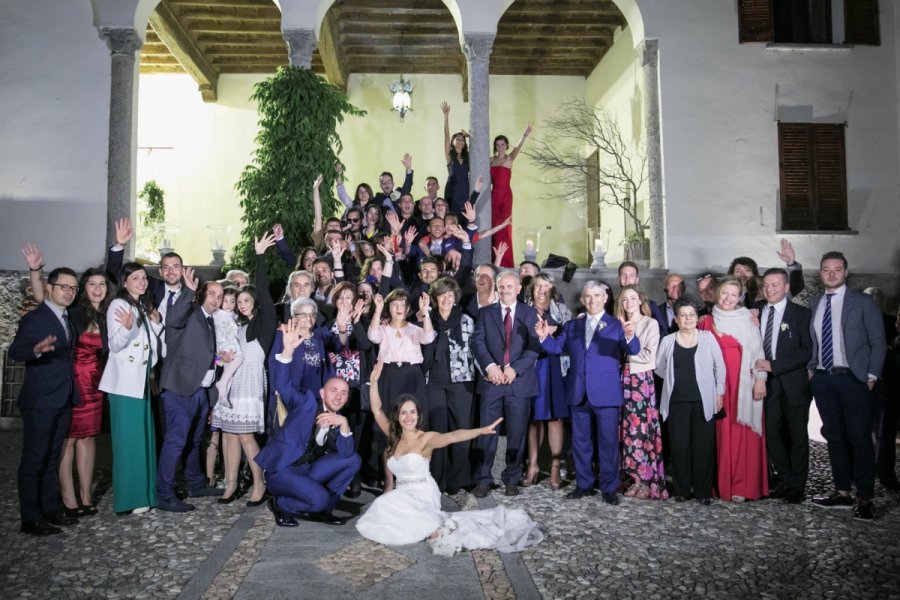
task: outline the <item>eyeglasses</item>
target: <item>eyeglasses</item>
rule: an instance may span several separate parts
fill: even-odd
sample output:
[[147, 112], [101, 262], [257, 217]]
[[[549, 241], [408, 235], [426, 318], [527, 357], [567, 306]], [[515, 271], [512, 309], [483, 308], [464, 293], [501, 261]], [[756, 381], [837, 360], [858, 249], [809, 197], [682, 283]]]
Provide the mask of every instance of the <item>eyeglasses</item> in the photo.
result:
[[76, 292], [79, 290], [79, 286], [73, 286], [66, 284], [62, 284], [52, 283], [49, 285], [58, 287], [65, 293], [72, 292]]
[[291, 316], [298, 318], [303, 318], [314, 319], [315, 317], [315, 313], [303, 312], [299, 313], [295, 313]]
[[358, 218], [348, 218], [347, 221], [351, 223], [358, 223], [362, 220]]

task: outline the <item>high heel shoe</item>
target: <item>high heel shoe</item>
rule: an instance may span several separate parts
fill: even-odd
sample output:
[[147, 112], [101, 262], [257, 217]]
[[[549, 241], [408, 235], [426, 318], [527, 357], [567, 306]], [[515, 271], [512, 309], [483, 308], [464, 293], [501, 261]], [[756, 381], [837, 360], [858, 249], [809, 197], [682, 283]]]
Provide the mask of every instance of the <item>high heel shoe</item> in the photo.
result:
[[550, 486], [553, 491], [560, 489], [561, 485], [561, 476], [560, 463], [559, 459], [554, 459], [551, 464], [550, 477]]
[[240, 496], [240, 491], [238, 487], [235, 482], [226, 482], [226, 491], [233, 487], [233, 490], [230, 495], [224, 495], [216, 500], [220, 504], [230, 504]]
[[260, 499], [255, 501], [253, 500], [249, 500], [245, 503], [247, 507], [255, 507], [259, 506], [268, 501], [270, 495], [268, 491], [265, 491], [263, 495]]
[[534, 465], [530, 465], [526, 476], [522, 480], [522, 487], [529, 487], [536, 482], [540, 472], [539, 466], [536, 464], [532, 464]]

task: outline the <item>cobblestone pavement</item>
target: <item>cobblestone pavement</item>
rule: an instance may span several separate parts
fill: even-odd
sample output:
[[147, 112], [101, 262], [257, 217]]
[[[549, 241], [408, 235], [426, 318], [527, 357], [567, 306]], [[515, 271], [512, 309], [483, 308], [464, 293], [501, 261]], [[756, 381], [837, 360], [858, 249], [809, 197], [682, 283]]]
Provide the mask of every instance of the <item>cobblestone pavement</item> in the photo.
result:
[[[547, 530], [544, 542], [520, 554], [538, 592], [543, 598], [701, 597], [722, 598], [900, 598], [900, 508], [897, 495], [876, 487], [877, 520], [873, 523], [854, 522], [849, 511], [826, 511], [805, 503], [796, 507], [769, 500], [739, 504], [716, 501], [708, 508], [698, 504], [624, 499], [619, 507], [605, 506], [598, 495], [573, 502], [564, 499], [566, 488], [554, 492], [544, 480], [513, 499], [494, 492], [493, 501], [525, 508]], [[229, 598], [235, 595], [275, 529], [266, 509], [248, 509], [247, 528], [240, 530], [243, 502], [222, 506], [213, 499], [198, 499], [196, 511], [179, 515], [157, 511], [138, 516], [117, 516], [112, 513], [110, 493], [104, 493], [97, 514], [66, 530], [64, 535], [36, 538], [20, 534], [15, 482], [21, 432], [0, 430], [0, 598], [172, 598], [197, 586], [198, 573], [210, 567], [210, 560], [238, 530], [241, 537], [195, 598]], [[515, 598], [513, 584], [498, 553], [485, 551], [471, 554], [484, 598]], [[810, 494], [830, 491], [830, 472], [824, 445], [812, 443]], [[356, 537], [348, 542], [342, 565], [348, 569], [378, 559]], [[98, 488], [109, 490], [108, 460], [99, 462]], [[475, 500], [464, 491], [453, 498], [461, 508], [476, 508]], [[296, 598], [314, 596], [314, 590], [298, 590]], [[435, 569], [436, 583], [443, 574]]]

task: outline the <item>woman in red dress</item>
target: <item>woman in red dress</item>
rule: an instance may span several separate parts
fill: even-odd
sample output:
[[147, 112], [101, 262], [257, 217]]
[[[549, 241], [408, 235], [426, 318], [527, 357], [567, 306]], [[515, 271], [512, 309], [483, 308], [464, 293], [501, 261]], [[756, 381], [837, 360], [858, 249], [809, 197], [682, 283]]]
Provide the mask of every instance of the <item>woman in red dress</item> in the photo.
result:
[[[533, 128], [530, 121], [518, 143], [508, 154], [509, 146], [509, 140], [503, 135], [497, 136], [493, 143], [494, 155], [491, 160], [490, 172], [492, 185], [491, 198], [492, 225], [500, 224], [510, 218], [512, 211], [511, 169], [515, 159]], [[492, 247], [495, 254], [503, 243], [507, 249], [503, 256], [496, 257], [500, 259], [499, 267], [514, 267], [511, 224], [495, 233], [492, 239]]]
[[703, 316], [697, 329], [712, 331], [721, 348], [726, 366], [724, 405], [725, 416], [716, 421], [718, 470], [717, 482], [718, 494], [722, 499], [737, 502], [762, 498], [768, 495], [767, 455], [763, 427], [763, 401], [766, 391], [766, 373], [753, 369], [757, 360], [764, 358], [759, 328], [753, 324], [751, 314], [747, 308], [738, 306], [742, 291], [740, 281], [729, 276], [720, 282], [716, 291], [717, 300], [711, 315]]

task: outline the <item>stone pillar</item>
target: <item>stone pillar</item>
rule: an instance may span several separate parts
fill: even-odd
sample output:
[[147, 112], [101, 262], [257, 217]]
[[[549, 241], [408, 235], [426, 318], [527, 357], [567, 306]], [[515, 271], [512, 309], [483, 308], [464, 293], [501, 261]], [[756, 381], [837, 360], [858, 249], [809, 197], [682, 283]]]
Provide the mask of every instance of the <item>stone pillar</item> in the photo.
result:
[[661, 123], [659, 94], [658, 39], [646, 39], [637, 48], [642, 66], [644, 90], [644, 117], [646, 136], [646, 148], [648, 163], [649, 214], [650, 234], [650, 268], [665, 268], [666, 264], [665, 248], [666, 241], [661, 152]]
[[[467, 60], [468, 78], [468, 89], [470, 108], [470, 138], [469, 142], [470, 186], [474, 186], [478, 176], [482, 176], [486, 184], [480, 201], [476, 207], [477, 222], [485, 226], [491, 222], [490, 181], [490, 158], [491, 154], [489, 120], [489, 59], [495, 35], [487, 33], [470, 33], [464, 35], [464, 42], [462, 48]], [[474, 264], [492, 262], [490, 238], [477, 242], [474, 252]]]
[[317, 45], [317, 41], [314, 29], [283, 29], [282, 34], [287, 46], [291, 66], [298, 66], [304, 69], [310, 69], [313, 53]]
[[135, 54], [144, 43], [133, 28], [105, 28], [100, 28], [100, 36], [107, 44], [111, 52], [110, 108], [107, 200], [107, 247], [115, 243], [115, 220], [127, 216], [134, 222], [136, 215], [134, 199], [135, 154], [136, 150], [134, 119], [136, 67]]

